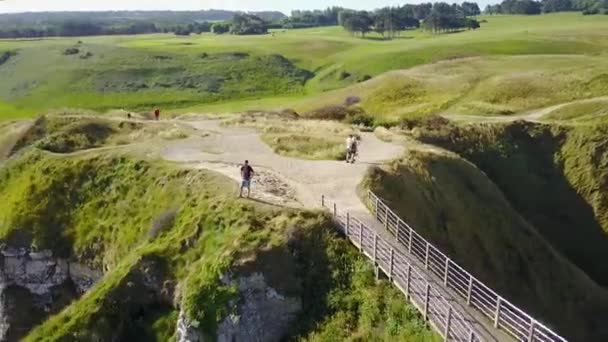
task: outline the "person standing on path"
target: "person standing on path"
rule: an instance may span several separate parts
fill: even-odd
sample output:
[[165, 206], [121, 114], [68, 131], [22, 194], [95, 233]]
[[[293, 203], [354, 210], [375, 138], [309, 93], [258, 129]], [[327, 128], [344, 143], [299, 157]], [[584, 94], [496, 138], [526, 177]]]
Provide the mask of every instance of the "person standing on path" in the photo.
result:
[[160, 117], [160, 109], [156, 109], [154, 112], [155, 120], [158, 121]]
[[245, 160], [245, 161], [244, 165], [240, 168], [242, 180], [239, 197], [242, 197], [243, 189], [247, 187], [247, 198], [249, 198], [250, 194], [251, 180], [255, 174], [254, 170], [253, 169], [249, 164], [248, 160]]
[[357, 139], [354, 135], [350, 134], [347, 139], [346, 141], [346, 145], [347, 149], [346, 150], [346, 162], [349, 163], [353, 163], [353, 165], [355, 161], [355, 157], [357, 153]]

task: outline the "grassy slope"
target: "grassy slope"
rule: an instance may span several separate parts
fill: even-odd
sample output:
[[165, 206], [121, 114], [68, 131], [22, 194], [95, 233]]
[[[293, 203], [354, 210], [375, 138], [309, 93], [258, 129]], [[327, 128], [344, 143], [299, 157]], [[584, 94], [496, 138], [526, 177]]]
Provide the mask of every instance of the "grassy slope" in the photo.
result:
[[[293, 106], [303, 108], [316, 105], [316, 94], [321, 91], [344, 87], [355, 83], [366, 75], [376, 76], [389, 70], [409, 68], [442, 60], [471, 56], [544, 55], [602, 55], [608, 47], [605, 33], [606, 23], [598, 16], [583, 17], [579, 14], [571, 13], [530, 17], [506, 16], [489, 17], [481, 30], [449, 35], [432, 35], [418, 31], [405, 32], [400, 40], [384, 41], [351, 37], [339, 27], [279, 32], [274, 36], [239, 37], [206, 35], [187, 37], [164, 35], [105, 37], [86, 37], [81, 50], [93, 52], [94, 56], [88, 59], [61, 55], [64, 49], [76, 43], [76, 39], [55, 38], [38, 41], [0, 41], [0, 50], [17, 50], [18, 54], [0, 67], [0, 73], [13, 81], [0, 86], [0, 109], [3, 118], [31, 114], [51, 108], [71, 106], [101, 109], [124, 107], [143, 109], [158, 104], [166, 108], [187, 107], [182, 110], [233, 110], [251, 107], [270, 108]], [[477, 75], [482, 90], [489, 87], [491, 93], [476, 92], [465, 85], [446, 94], [433, 91], [421, 99], [411, 98], [410, 103], [424, 102], [425, 112], [437, 110], [470, 92], [472, 97], [463, 103], [469, 105], [461, 110], [489, 113], [524, 109], [533, 106], [582, 96], [570, 78], [588, 80], [585, 75], [577, 76], [583, 66], [592, 66], [596, 60], [591, 59], [570, 63], [571, 68], [552, 72], [551, 57], [543, 57], [550, 64], [529, 63], [522, 76], [516, 71], [501, 72], [502, 62], [498, 61], [488, 72]], [[226, 66], [200, 61], [201, 53], [216, 54], [237, 51], [250, 53], [256, 57], [277, 53], [286, 56], [301, 68], [315, 72], [317, 76], [306, 84], [306, 92], [314, 97], [309, 101], [301, 101], [303, 93], [298, 83], [286, 86], [274, 72], [261, 70], [260, 65], [240, 67], [244, 78], [216, 95], [208, 96], [181, 86], [189, 83], [184, 77], [222, 73]], [[110, 79], [128, 76], [130, 82], [140, 82], [142, 78], [170, 85], [170, 88], [157, 88], [134, 92], [126, 87], [113, 87], [101, 96], [98, 86]], [[385, 105], [401, 115], [403, 83], [410, 84], [407, 79], [385, 89], [376, 89], [380, 93], [390, 93], [394, 95], [369, 104], [370, 109], [380, 115]], [[528, 83], [530, 79], [538, 81], [530, 85], [535, 92], [550, 96], [532, 104], [512, 98], [510, 91]], [[562, 80], [555, 89], [566, 89], [553, 97], [553, 88], [545, 89], [543, 84], [554, 82], [556, 78]], [[444, 80], [436, 74], [428, 84], [431, 89]], [[210, 85], [202, 81], [196, 84], [197, 90]], [[338, 76], [344, 71], [352, 75], [344, 80]], [[600, 87], [605, 87], [607, 81], [600, 79]], [[500, 88], [504, 77], [507, 89]], [[335, 101], [329, 94], [324, 101]], [[38, 56], [43, 52], [46, 57], [43, 61]], [[158, 55], [173, 59], [157, 59]]]
[[608, 308], [608, 293], [552, 248], [541, 235], [514, 210], [496, 185], [482, 172], [474, 166], [458, 156], [413, 151], [401, 159], [385, 167], [372, 170], [363, 183], [364, 188], [370, 188], [387, 201], [389, 205], [422, 234], [487, 284], [527, 311], [547, 322], [558, 331], [573, 340], [602, 340], [607, 338], [608, 330], [601, 328]]
[[446, 127], [441, 130], [421, 130], [419, 138], [426, 142], [436, 144], [456, 152], [474, 163], [498, 185], [515, 208], [550, 242], [569, 259], [600, 284], [608, 285], [608, 267], [596, 261], [608, 257], [608, 222], [606, 215], [608, 208], [606, 197], [601, 190], [608, 178], [606, 171], [606, 148], [605, 139], [606, 125], [556, 126], [538, 125], [520, 122], [511, 124], [488, 125], [457, 127]]
[[[387, 285], [374, 283], [371, 269], [348, 243], [332, 232], [330, 219], [321, 213], [298, 212], [248, 204], [226, 195], [234, 193], [234, 183], [214, 173], [178, 169], [174, 166], [137, 159], [126, 155], [91, 153], [74, 156], [53, 156], [32, 149], [0, 168], [0, 240], [15, 245], [49, 248], [59, 254], [106, 270], [106, 275], [92, 290], [30, 333], [26, 341], [80, 341], [122, 339], [171, 341], [177, 315], [172, 298], [177, 295], [190, 318], [198, 321], [205, 336], [213, 336], [217, 321], [225, 315], [227, 302], [235, 296], [235, 289], [219, 284], [219, 275], [230, 269], [237, 272], [253, 259], [258, 265], [252, 270], [261, 270], [276, 290], [302, 296], [304, 305], [302, 316], [292, 333], [318, 341], [329, 341], [338, 333], [345, 337], [358, 336], [388, 340], [406, 336], [412, 340], [437, 340], [393, 288]], [[334, 330], [336, 322], [349, 324], [352, 332]], [[382, 307], [378, 307], [377, 298], [384, 298]], [[152, 290], [145, 283], [156, 284]], [[177, 283], [180, 290], [174, 295]]]
[[590, 123], [606, 121], [608, 114], [608, 100], [598, 100], [596, 101], [592, 101], [581, 103], [575, 103], [567, 105], [556, 110], [542, 118], [548, 121], [562, 121], [579, 122]]

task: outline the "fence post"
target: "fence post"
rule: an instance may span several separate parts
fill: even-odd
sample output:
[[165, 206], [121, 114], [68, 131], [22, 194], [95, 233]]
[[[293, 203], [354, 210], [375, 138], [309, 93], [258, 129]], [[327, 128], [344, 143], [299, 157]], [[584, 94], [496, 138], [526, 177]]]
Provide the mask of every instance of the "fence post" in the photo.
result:
[[385, 207], [385, 220], [384, 225], [386, 230], [389, 230], [390, 233], [389, 227], [388, 224], [389, 226], [388, 216], [389, 218], [388, 213], [389, 215], [388, 210], [388, 209], [389, 208]]
[[393, 277], [393, 273], [394, 255], [394, 250], [392, 247], [390, 250], [390, 256], [389, 273], [389, 280], [391, 280], [392, 282]]
[[323, 194], [321, 197], [321, 202], [323, 209], [325, 206], [325, 197]]
[[359, 222], [359, 243], [360, 251], [364, 252], [363, 245], [363, 227], [362, 222]]
[[379, 214], [378, 210], [379, 202], [378, 196], [377, 198], [374, 194], [375, 200], [375, 207], [376, 209], [375, 214], [377, 220], [378, 218], [378, 214]]
[[429, 270], [428, 269], [429, 267], [428, 263], [429, 259], [429, 244], [427, 241], [426, 245], [425, 258], [425, 269]]
[[452, 315], [452, 308], [450, 307], [448, 307], [448, 311], [447, 316], [445, 328], [445, 341], [449, 341], [450, 330]]
[[408, 299], [409, 301], [410, 297], [410, 292], [411, 274], [411, 265], [408, 263], [406, 279], [406, 296]]
[[526, 341], [531, 342], [534, 340], [535, 322], [534, 320], [531, 320], [530, 328], [529, 329], [527, 339]]
[[428, 311], [430, 296], [430, 285], [427, 281], [426, 285], [425, 296], [424, 312], [423, 315], [425, 321], [429, 320], [428, 319]]
[[410, 229], [408, 229], [409, 233], [408, 247], [408, 251], [411, 255], [412, 254], [412, 250], [413, 236], [413, 231]]
[[346, 214], [346, 236], [348, 239], [349, 235], [350, 221], [350, 215], [348, 211]]
[[378, 237], [376, 233], [374, 233], [374, 237], [373, 254], [373, 261], [376, 266], [377, 264], [377, 249]]
[[469, 282], [467, 290], [467, 305], [470, 305], [471, 303], [472, 290], [473, 284], [473, 278], [470, 274]]
[[444, 285], [447, 286], [448, 286], [448, 280], [449, 270], [450, 260], [446, 255], [446, 260], [445, 267], [444, 272], [445, 270], [444, 277]]
[[335, 202], [333, 204], [333, 211], [334, 217], [337, 217], [337, 206]]
[[497, 305], [494, 320], [494, 327], [497, 328], [498, 328], [500, 315], [502, 302], [502, 298], [498, 296], [497, 301]]
[[395, 232], [397, 242], [400, 242], [399, 236], [400, 238], [400, 233], [401, 219], [399, 218], [397, 218], [396, 230], [396, 234]]

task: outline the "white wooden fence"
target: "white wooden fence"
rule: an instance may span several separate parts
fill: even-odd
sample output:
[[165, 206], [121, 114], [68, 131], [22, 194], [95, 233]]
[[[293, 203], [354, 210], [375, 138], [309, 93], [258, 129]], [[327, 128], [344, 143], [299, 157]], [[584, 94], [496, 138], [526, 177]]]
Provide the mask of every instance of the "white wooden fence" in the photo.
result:
[[380, 199], [372, 192], [368, 190], [368, 199], [370, 208], [376, 219], [394, 236], [397, 241], [403, 245], [410, 254], [421, 262], [427, 270], [443, 280], [443, 286], [453, 291], [464, 299], [468, 305], [473, 307], [489, 319], [497, 329], [501, 329], [511, 336], [520, 341], [537, 342], [567, 342], [564, 338], [533, 318], [486, 286], [432, 245], [400, 218]]
[[331, 210], [339, 227], [352, 243], [382, 271], [397, 288], [401, 290], [414, 306], [420, 311], [423, 316], [440, 335], [447, 341], [454, 341], [471, 342], [484, 341], [481, 336], [463, 316], [436, 288], [438, 284], [429, 279], [417, 266], [410, 262], [409, 258], [377, 234], [376, 230], [363, 224], [359, 219], [350, 216], [348, 212], [340, 211], [335, 203], [328, 203], [323, 196], [322, 206]]

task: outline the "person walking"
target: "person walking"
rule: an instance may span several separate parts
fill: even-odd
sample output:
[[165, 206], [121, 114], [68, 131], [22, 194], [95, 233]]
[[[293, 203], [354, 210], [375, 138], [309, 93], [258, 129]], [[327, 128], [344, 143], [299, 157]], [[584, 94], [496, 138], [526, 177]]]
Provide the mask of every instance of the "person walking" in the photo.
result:
[[352, 134], [350, 134], [346, 141], [347, 149], [346, 158], [346, 162], [349, 163], [353, 163], [354, 165], [356, 155], [357, 153], [357, 138]]
[[158, 121], [160, 117], [160, 109], [156, 109], [154, 112], [155, 120]]
[[239, 198], [242, 197], [243, 193], [243, 189], [246, 188], [247, 190], [247, 198], [251, 197], [250, 196], [251, 180], [255, 174], [253, 168], [249, 165], [249, 161], [247, 160], [246, 159], [244, 165], [240, 168], [242, 180], [240, 191]]

